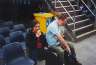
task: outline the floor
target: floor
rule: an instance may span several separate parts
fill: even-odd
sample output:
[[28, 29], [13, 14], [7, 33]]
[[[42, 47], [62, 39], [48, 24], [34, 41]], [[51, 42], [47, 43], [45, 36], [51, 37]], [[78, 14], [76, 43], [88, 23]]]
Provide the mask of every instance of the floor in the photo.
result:
[[82, 40], [82, 41], [75, 44], [74, 44], [77, 55], [78, 60], [80, 60], [80, 62], [84, 65], [96, 65], [96, 55], [95, 57], [96, 53], [96, 35], [94, 35], [84, 40]]
[[[95, 57], [96, 53], [96, 34], [92, 36], [90, 36], [90, 37], [83, 40], [79, 42], [75, 43], [72, 44], [74, 45], [77, 56], [78, 60], [83, 64], [81, 65], [96, 65], [96, 55]], [[42, 61], [37, 64], [39, 65], [45, 65], [45, 61]]]

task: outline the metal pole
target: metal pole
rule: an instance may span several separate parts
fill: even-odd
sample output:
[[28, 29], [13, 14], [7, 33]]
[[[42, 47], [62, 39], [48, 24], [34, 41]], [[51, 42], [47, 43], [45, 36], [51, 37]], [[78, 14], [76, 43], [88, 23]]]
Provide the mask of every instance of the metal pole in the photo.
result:
[[94, 29], [96, 29], [96, 14], [95, 16], [95, 20], [94, 25]]
[[55, 1], [55, 9], [56, 7], [56, 0]]

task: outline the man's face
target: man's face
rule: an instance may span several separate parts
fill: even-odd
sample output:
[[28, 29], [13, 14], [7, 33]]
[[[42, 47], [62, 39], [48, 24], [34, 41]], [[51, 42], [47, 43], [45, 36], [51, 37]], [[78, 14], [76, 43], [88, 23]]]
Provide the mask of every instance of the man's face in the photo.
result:
[[65, 20], [61, 20], [60, 18], [59, 23], [60, 27], [61, 26], [65, 25]]

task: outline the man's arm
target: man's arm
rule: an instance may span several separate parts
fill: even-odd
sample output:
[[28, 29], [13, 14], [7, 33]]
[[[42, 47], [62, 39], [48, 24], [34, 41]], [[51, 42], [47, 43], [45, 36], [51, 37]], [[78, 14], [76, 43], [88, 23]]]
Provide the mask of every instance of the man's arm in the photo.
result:
[[62, 47], [70, 53], [70, 51], [71, 53], [70, 48], [68, 44], [60, 34], [58, 34], [56, 35], [58, 39], [61, 43], [60, 43]]

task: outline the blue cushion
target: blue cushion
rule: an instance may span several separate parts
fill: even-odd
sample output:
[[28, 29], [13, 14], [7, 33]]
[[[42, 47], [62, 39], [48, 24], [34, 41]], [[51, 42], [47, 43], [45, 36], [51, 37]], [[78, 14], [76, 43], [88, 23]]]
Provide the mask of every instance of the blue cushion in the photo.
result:
[[11, 43], [7, 45], [6, 45], [2, 48], [4, 48], [4, 58], [6, 62], [6, 65], [34, 65], [34, 61], [33, 61], [27, 57], [26, 58], [23, 50], [20, 44], [21, 43], [15, 42], [15, 43]]
[[24, 36], [22, 31], [17, 31], [10, 33], [10, 41], [11, 43], [16, 42], [21, 42], [25, 40], [24, 37]]
[[0, 59], [3, 59], [3, 48], [0, 48]]
[[19, 58], [14, 60], [10, 63], [7, 65], [34, 65], [34, 61], [28, 58], [21, 57]]
[[2, 27], [4, 28], [0, 28], [0, 34], [4, 36], [5, 37], [9, 36], [10, 30], [8, 27]]
[[0, 47], [4, 46], [6, 43], [4, 37], [5, 36], [0, 35]]
[[11, 61], [20, 57], [24, 57], [25, 55], [23, 50], [20, 44], [21, 43], [16, 42], [15, 43], [11, 43], [6, 45], [2, 48], [4, 48], [4, 58], [8, 64], [9, 63], [11, 62]]
[[25, 32], [26, 29], [24, 25], [22, 24], [17, 24], [19, 25], [14, 25], [13, 30], [14, 31], [20, 31]]
[[6, 37], [5, 40], [7, 45], [8, 44], [10, 43], [10, 37]]
[[4, 23], [5, 28], [6, 27], [10, 27], [8, 28], [13, 29], [13, 22], [12, 21], [8, 21]]

